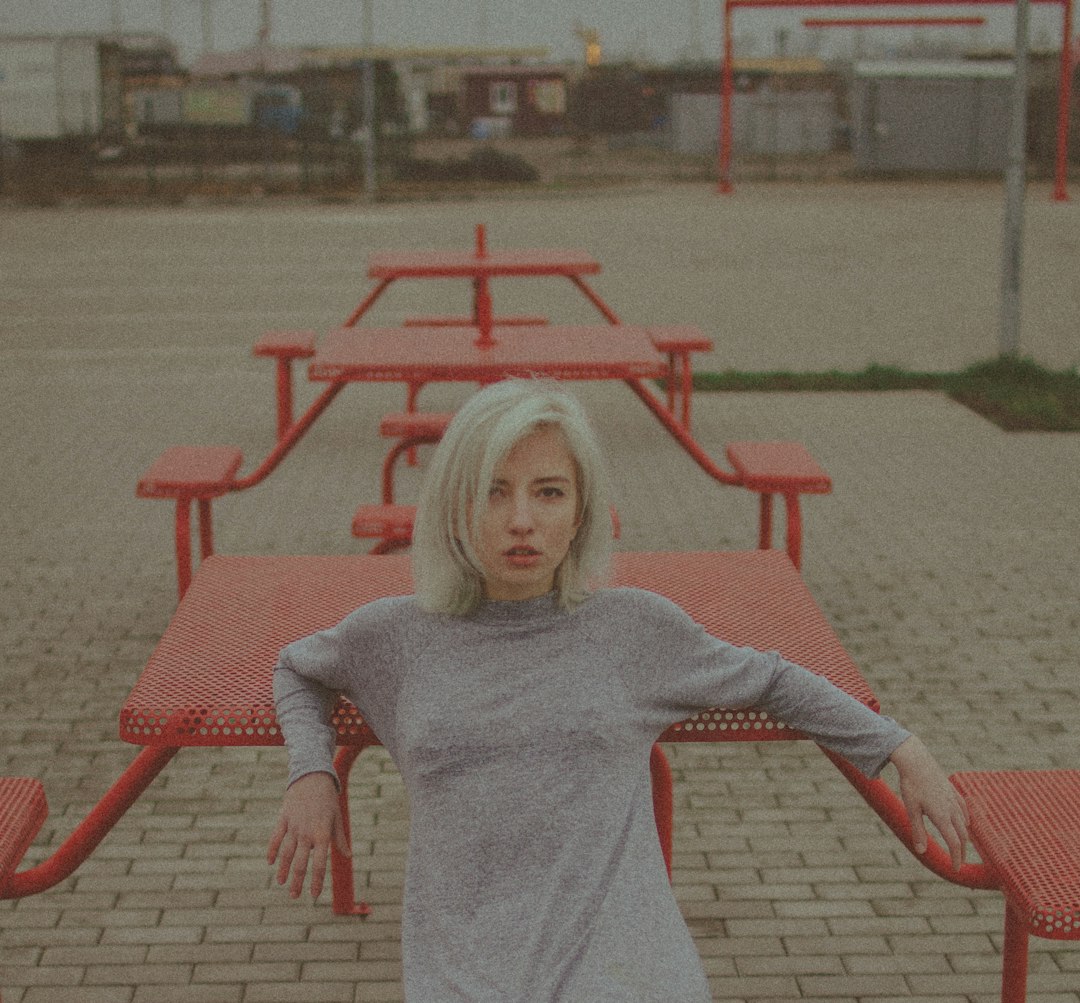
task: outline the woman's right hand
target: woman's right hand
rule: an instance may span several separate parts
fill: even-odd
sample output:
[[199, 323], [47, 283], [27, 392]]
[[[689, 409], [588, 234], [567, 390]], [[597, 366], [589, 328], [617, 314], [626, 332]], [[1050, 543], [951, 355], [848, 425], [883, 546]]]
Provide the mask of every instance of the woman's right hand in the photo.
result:
[[345, 834], [337, 788], [333, 777], [324, 771], [303, 775], [287, 788], [279, 820], [268, 847], [268, 864], [278, 863], [277, 882], [281, 885], [288, 883], [290, 896], [296, 898], [300, 897], [309, 866], [311, 870], [310, 889], [313, 900], [318, 897], [323, 887], [330, 846], [336, 846], [345, 856], [351, 853]]

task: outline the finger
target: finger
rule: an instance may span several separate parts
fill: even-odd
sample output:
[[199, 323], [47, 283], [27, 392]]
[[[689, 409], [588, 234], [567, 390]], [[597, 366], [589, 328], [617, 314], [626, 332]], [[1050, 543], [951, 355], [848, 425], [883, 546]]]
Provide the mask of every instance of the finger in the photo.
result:
[[966, 842], [958, 829], [952, 828], [946, 836], [946, 842], [950, 850], [954, 869], [959, 870], [963, 865], [965, 857]]
[[300, 897], [307, 871], [310, 853], [309, 846], [299, 847], [294, 860], [292, 872], [292, 879], [289, 889], [290, 895], [293, 899]]
[[921, 810], [916, 810], [909, 815], [911, 826], [912, 840], [915, 851], [919, 854], [923, 854], [927, 848], [929, 836]]
[[283, 819], [280, 819], [272, 835], [268, 848], [267, 860], [269, 865], [273, 865], [275, 861], [282, 842], [287, 832], [287, 827]]
[[288, 878], [296, 848], [296, 844], [295, 837], [285, 839], [281, 846], [277, 873], [276, 877], [278, 885], [285, 885], [288, 880]]
[[312, 898], [317, 899], [321, 893], [325, 878], [328, 850], [326, 845], [320, 845], [314, 850], [311, 874], [310, 889]]

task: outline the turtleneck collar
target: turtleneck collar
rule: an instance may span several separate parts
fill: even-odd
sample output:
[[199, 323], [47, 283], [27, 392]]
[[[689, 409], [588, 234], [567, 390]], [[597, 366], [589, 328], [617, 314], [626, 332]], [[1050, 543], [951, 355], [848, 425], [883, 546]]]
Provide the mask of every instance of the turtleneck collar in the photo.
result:
[[483, 600], [472, 615], [478, 622], [509, 625], [530, 622], [550, 617], [559, 611], [556, 599], [556, 594], [554, 590], [540, 596], [524, 600]]

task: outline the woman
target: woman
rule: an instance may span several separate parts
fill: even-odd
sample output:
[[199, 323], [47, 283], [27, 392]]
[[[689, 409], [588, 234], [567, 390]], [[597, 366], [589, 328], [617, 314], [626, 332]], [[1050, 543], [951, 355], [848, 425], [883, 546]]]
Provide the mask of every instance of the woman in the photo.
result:
[[405, 993], [410, 1003], [499, 1001], [617, 1003], [710, 999], [707, 981], [669, 884], [655, 827], [648, 766], [651, 746], [668, 726], [706, 707], [758, 707], [837, 751], [871, 777], [893, 761], [920, 849], [926, 845], [925, 816], [938, 828], [959, 867], [967, 837], [964, 804], [921, 742], [890, 719], [874, 713], [824, 680], [772, 654], [732, 646], [709, 635], [674, 604], [646, 590], [588, 587], [604, 572], [612, 534], [600, 452], [579, 405], [555, 384], [508, 380], [484, 389], [465, 403], [437, 449], [420, 500], [413, 552], [416, 595], [368, 603], [334, 627], [285, 647], [275, 673], [275, 699], [290, 758], [290, 783], [268, 856], [295, 898], [301, 893], [310, 864], [312, 895], [321, 891], [331, 842], [347, 853], [332, 766], [335, 738], [327, 719], [339, 693], [353, 701], [390, 751], [410, 794], [410, 831], [402, 932]]

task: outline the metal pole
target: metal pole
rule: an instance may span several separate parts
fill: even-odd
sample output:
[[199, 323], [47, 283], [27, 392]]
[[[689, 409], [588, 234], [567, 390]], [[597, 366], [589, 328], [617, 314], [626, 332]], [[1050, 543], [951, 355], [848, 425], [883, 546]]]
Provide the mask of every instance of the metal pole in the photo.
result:
[[368, 198], [375, 199], [377, 192], [376, 157], [376, 123], [375, 62], [373, 56], [373, 0], [363, 0], [362, 17], [362, 37], [365, 54], [363, 66], [363, 102], [364, 140], [364, 180], [365, 192]]
[[1068, 171], [1067, 154], [1073, 69], [1072, 36], [1072, 0], [1063, 0], [1062, 46], [1060, 70], [1057, 139], [1057, 146], [1055, 162], [1055, 181], [1052, 198], [1056, 201], [1068, 201], [1067, 183]]
[[1016, 0], [1014, 70], [1012, 105], [1005, 177], [1006, 192], [1001, 311], [1000, 354], [1006, 356], [1014, 356], [1018, 353], [1020, 321], [1023, 221], [1026, 178], [1026, 122], [1029, 27], [1029, 0]]

